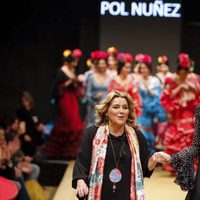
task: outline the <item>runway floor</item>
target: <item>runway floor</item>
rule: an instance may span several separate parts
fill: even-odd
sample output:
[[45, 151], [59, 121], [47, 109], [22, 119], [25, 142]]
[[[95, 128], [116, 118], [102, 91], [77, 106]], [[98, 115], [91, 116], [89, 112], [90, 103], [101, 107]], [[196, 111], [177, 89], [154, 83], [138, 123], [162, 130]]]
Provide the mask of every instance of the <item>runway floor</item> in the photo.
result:
[[[145, 179], [145, 188], [146, 200], [184, 200], [186, 195], [186, 192], [180, 190], [180, 187], [174, 183], [174, 181], [175, 177], [171, 176], [170, 175], [170, 174], [162, 169], [162, 167], [157, 167], [154, 172], [151, 178], [149, 179]], [[69, 165], [61, 182], [57, 189], [53, 188], [51, 189], [47, 189], [47, 191], [49, 195], [49, 200], [75, 200], [77, 199], [74, 194], [74, 190], [71, 187], [71, 178], [74, 161], [70, 161]]]

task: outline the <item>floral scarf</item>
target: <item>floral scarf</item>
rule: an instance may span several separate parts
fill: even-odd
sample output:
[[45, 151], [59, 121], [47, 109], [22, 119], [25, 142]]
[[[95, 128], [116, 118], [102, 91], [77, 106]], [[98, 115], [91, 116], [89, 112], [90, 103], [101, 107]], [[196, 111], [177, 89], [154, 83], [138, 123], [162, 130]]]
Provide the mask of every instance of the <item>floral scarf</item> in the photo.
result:
[[[106, 125], [98, 128], [97, 132], [93, 140], [91, 165], [89, 176], [89, 191], [88, 200], [100, 200], [101, 198], [101, 193], [103, 180], [104, 166], [107, 148], [108, 139], [109, 131], [108, 125]], [[129, 145], [132, 157], [131, 164], [131, 173], [130, 194], [130, 200], [143, 200], [145, 199], [144, 195], [143, 180], [143, 174], [140, 159], [139, 151], [139, 147], [138, 143], [137, 136], [133, 128], [127, 125], [125, 125], [125, 130]]]

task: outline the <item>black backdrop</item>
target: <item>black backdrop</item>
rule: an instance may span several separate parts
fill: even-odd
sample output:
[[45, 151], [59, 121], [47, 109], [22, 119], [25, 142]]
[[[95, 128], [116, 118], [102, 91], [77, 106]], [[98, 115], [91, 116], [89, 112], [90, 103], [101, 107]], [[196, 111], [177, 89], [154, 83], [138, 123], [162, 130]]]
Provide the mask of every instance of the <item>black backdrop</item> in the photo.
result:
[[86, 52], [98, 48], [98, 39], [96, 35], [98, 26], [98, 11], [97, 2], [93, 1], [63, 1], [63, 0], [55, 2], [47, 1], [32, 1], [26, 0], [28, 1], [14, 1], [9, 3], [5, 7], [1, 7], [1, 27], [0, 50], [0, 114], [11, 113], [17, 108], [20, 91], [27, 90], [31, 92], [35, 101], [35, 107], [44, 122], [51, 120], [53, 107], [50, 103], [52, 92], [53, 82], [56, 70], [62, 63], [62, 51], [67, 48], [73, 49], [79, 47], [84, 51], [88, 49]]
[[[56, 70], [61, 64], [61, 58], [63, 50], [67, 48], [81, 48], [85, 53], [81, 63], [80, 73], [86, 69], [84, 62], [90, 51], [99, 48], [99, 17], [98, 0], [86, 0], [82, 1], [68, 0], [62, 0], [53, 2], [44, 0], [26, 0], [22, 1], [9, 1], [0, 6], [0, 25], [1, 29], [0, 46], [0, 114], [11, 113], [15, 110], [18, 104], [19, 92], [25, 89], [31, 92], [35, 100], [35, 107], [44, 123], [52, 119], [53, 106], [50, 104], [53, 82]], [[195, 2], [184, 0], [184, 19], [182, 35], [181, 50], [188, 52], [199, 66], [199, 58], [200, 38], [198, 37], [200, 30], [199, 25], [198, 7]], [[196, 20], [198, 23], [190, 23]], [[197, 67], [196, 71], [200, 71]]]

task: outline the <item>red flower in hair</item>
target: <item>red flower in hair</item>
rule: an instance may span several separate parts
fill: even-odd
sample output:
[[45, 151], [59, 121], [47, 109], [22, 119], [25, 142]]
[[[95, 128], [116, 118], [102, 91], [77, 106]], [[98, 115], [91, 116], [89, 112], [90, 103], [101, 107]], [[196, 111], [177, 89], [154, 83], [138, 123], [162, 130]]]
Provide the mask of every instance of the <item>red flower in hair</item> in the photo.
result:
[[73, 56], [76, 58], [80, 58], [82, 55], [82, 53], [80, 49], [77, 49], [73, 50]]
[[184, 53], [180, 53], [178, 57], [179, 63], [180, 66], [186, 68], [188, 68], [190, 65], [190, 59], [188, 54]]
[[107, 50], [107, 52], [109, 55], [116, 54], [118, 53], [118, 49], [115, 47], [109, 47]]
[[93, 51], [91, 54], [91, 58], [94, 59], [106, 59], [107, 57], [107, 53], [103, 51]]
[[144, 63], [152, 63], [152, 60], [151, 56], [147, 55], [144, 55], [143, 60]]
[[90, 55], [92, 59], [97, 59], [97, 57], [98, 51], [93, 51], [93, 53], [92, 51]]
[[108, 55], [107, 54], [107, 53], [103, 51], [99, 51], [99, 55], [98, 53], [99, 59], [106, 59]]
[[162, 59], [163, 57], [163, 63], [166, 63], [168, 60], [167, 56], [163, 56]]
[[165, 56], [159, 56], [158, 59], [158, 63], [161, 64], [166, 64], [166, 63], [168, 60], [167, 56], [163, 55]]
[[124, 58], [124, 53], [121, 52], [117, 54], [117, 59], [119, 60], [123, 60]]
[[180, 53], [178, 57], [180, 61], [187, 59], [189, 59], [189, 55], [185, 53]]
[[125, 53], [124, 56], [124, 62], [128, 63], [126, 62], [128, 62], [132, 63], [133, 61], [133, 56], [129, 53]]
[[171, 77], [167, 77], [165, 80], [165, 84], [171, 84], [173, 80]]
[[118, 53], [117, 58], [119, 60], [126, 63], [129, 62], [133, 62], [133, 56], [129, 53]]
[[140, 53], [135, 56], [135, 61], [138, 62], [142, 62], [144, 57], [144, 54]]
[[185, 68], [189, 68], [190, 64], [190, 61], [188, 60], [183, 60], [180, 64], [180, 66]]

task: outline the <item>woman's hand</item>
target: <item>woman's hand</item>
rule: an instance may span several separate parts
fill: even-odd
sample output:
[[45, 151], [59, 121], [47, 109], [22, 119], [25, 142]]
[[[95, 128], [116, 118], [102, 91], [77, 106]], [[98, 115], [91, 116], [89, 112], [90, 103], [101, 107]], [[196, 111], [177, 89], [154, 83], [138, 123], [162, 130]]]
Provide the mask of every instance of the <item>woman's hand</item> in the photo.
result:
[[27, 134], [25, 134], [24, 137], [25, 142], [31, 142], [32, 141], [31, 137]]
[[85, 82], [85, 78], [84, 74], [80, 74], [79, 76], [78, 74], [77, 80], [82, 83]]
[[194, 84], [190, 82], [187, 83], [187, 84], [190, 90], [191, 90], [196, 93], [197, 91], [197, 90]]
[[76, 190], [75, 192], [77, 196], [81, 198], [87, 195], [88, 195], [88, 187], [83, 179], [81, 179], [77, 181], [77, 185]]
[[166, 153], [162, 152], [157, 152], [153, 154], [150, 158], [148, 163], [148, 167], [150, 171], [154, 169], [157, 163], [166, 163], [164, 162], [170, 163], [171, 161], [171, 156]]
[[23, 172], [27, 174], [29, 174], [33, 171], [32, 170], [30, 163], [24, 162], [26, 161], [22, 161], [18, 163], [17, 167]]
[[170, 163], [171, 161], [171, 156], [168, 154], [164, 152], [160, 151], [161, 152], [157, 152], [152, 155], [154, 156], [156, 161], [160, 163], [166, 163], [164, 162]]
[[102, 92], [98, 92], [94, 97], [95, 100], [97, 100], [103, 95]]
[[31, 163], [33, 161], [33, 157], [28, 156], [24, 156], [23, 159], [25, 161], [29, 163]]
[[182, 84], [181, 84], [174, 89], [173, 90], [170, 95], [171, 98], [173, 98], [182, 90], [183, 90], [185, 86]]
[[184, 90], [189, 90], [189, 85], [185, 83], [186, 84], [181, 84], [181, 88]]

